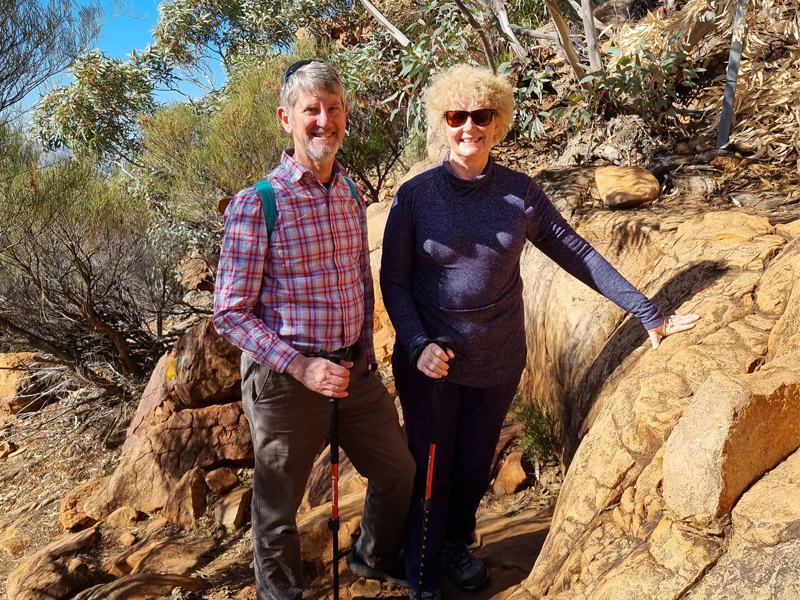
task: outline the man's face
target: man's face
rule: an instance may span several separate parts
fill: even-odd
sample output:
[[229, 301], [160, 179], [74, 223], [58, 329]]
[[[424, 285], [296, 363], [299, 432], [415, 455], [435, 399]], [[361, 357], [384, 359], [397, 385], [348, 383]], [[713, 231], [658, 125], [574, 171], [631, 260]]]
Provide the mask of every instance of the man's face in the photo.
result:
[[306, 166], [307, 161], [314, 163], [332, 163], [343, 140], [346, 124], [347, 106], [340, 95], [323, 90], [315, 90], [311, 93], [300, 91], [291, 115], [282, 106], [278, 112], [284, 129], [293, 136], [295, 148], [295, 160]]

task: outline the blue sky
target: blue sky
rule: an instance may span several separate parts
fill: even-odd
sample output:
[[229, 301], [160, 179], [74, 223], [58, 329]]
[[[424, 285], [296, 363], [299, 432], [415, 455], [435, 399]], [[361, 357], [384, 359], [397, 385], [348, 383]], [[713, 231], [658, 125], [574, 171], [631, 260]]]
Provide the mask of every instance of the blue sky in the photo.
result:
[[[158, 6], [161, 0], [123, 0], [119, 3], [112, 0], [101, 0], [107, 21], [103, 27], [101, 37], [98, 41], [96, 47], [113, 57], [123, 59], [133, 50], [143, 49], [154, 40], [150, 31], [155, 27], [158, 17]], [[65, 71], [61, 77], [30, 93], [23, 102], [23, 108], [27, 111], [51, 85], [65, 85], [70, 81]], [[156, 97], [160, 102], [167, 103], [171, 101], [185, 100], [185, 96], [172, 92], [159, 92]], [[186, 85], [181, 87], [181, 91], [194, 97], [202, 96], [204, 91], [194, 86]], [[215, 69], [215, 77], [218, 87], [226, 80], [222, 71], [217, 65]], [[120, 6], [124, 5], [125, 15], [110, 18]]]
[[[103, 28], [102, 36], [97, 45], [99, 49], [116, 58], [125, 58], [132, 50], [145, 48], [147, 44], [153, 42], [151, 31], [155, 26], [158, 18], [158, 6], [161, 0], [124, 0], [122, 4], [127, 4], [125, 12], [128, 16], [117, 16], [108, 21]], [[120, 3], [112, 0], [102, 0], [107, 19], [113, 14]], [[166, 92], [158, 94], [158, 99], [162, 102], [186, 99], [178, 94]], [[195, 97], [203, 95], [203, 91], [198, 88], [186, 85], [182, 87], [182, 91]], [[215, 74], [217, 85], [224, 81], [224, 76], [221, 69], [216, 69]]]

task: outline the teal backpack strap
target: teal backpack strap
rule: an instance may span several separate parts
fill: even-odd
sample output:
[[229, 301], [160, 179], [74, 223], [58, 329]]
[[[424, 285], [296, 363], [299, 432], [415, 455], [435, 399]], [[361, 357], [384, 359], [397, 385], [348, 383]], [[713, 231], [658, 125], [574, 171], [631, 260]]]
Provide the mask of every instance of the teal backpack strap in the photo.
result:
[[271, 184], [267, 179], [263, 179], [253, 186], [256, 190], [260, 199], [269, 241], [275, 225], [277, 213], [276, 201], [274, 192]]
[[357, 192], [355, 185], [352, 180], [345, 176], [342, 176], [345, 180], [350, 188], [352, 197], [356, 202], [356, 203], [360, 205], [361, 201]]

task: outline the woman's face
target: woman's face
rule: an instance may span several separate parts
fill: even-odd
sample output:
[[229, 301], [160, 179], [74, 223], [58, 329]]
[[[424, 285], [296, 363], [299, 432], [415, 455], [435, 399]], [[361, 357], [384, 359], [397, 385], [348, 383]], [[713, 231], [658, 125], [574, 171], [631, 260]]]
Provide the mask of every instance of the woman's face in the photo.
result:
[[[476, 125], [475, 120], [482, 121], [471, 116], [462, 124], [457, 126], [451, 126], [445, 117], [444, 124], [444, 132], [451, 148], [451, 157], [463, 164], [477, 165], [482, 168], [487, 163], [493, 140], [499, 131], [498, 115], [494, 114], [491, 121], [484, 125]], [[483, 109], [491, 109], [491, 107], [474, 104], [472, 101], [461, 100], [453, 104], [449, 111], [462, 111], [471, 112]]]

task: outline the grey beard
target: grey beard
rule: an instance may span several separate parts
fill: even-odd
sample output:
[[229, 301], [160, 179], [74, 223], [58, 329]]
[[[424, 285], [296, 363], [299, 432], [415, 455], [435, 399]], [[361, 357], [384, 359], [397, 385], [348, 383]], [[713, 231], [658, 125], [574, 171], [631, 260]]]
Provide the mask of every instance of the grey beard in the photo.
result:
[[313, 137], [306, 140], [305, 148], [306, 152], [311, 159], [315, 161], [321, 161], [331, 155], [335, 155], [339, 148], [339, 143], [337, 143], [333, 146], [325, 149], [319, 149], [313, 145]]

